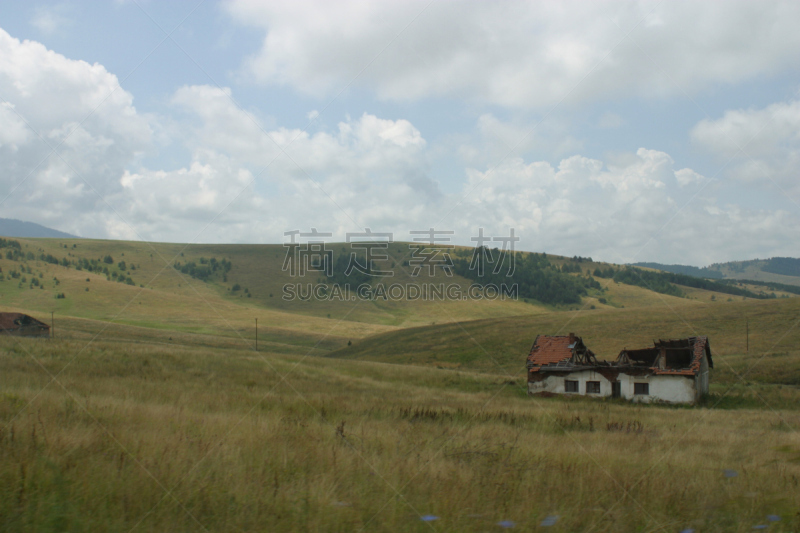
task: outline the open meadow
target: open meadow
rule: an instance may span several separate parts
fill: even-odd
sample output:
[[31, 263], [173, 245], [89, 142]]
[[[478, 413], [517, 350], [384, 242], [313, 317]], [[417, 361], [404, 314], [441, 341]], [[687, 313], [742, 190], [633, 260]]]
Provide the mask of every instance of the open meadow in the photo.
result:
[[[747, 531], [764, 524], [773, 532], [800, 529], [800, 301], [795, 299], [708, 298], [692, 291], [679, 298], [603, 279], [604, 290], [586, 295], [580, 304], [559, 306], [513, 302], [423, 302], [398, 306], [361, 302], [306, 308], [300, 303], [272, 305], [267, 297], [232, 295], [228, 285], [258, 276], [236, 271], [246, 260], [223, 247], [199, 250], [197, 255], [231, 258], [230, 281], [207, 282], [149, 266], [149, 251], [126, 244], [77, 241], [77, 248], [49, 240], [22, 242], [46, 250], [93, 248], [85, 257], [122, 256], [135, 264], [135, 285], [110, 280], [108, 276], [44, 262], [1, 260], [4, 274], [16, 269], [47, 282], [42, 290], [7, 278], [2, 285], [3, 310], [22, 310], [49, 322], [49, 311], [55, 311], [55, 339], [0, 338], [0, 531], [493, 531], [512, 527], [524, 531]], [[603, 357], [613, 358], [622, 347], [645, 345], [655, 339], [708, 334], [714, 356], [711, 392], [698, 406], [640, 405], [617, 400], [527, 397], [525, 357], [535, 336], [575, 332]], [[256, 351], [253, 317], [259, 318], [259, 345]]]
[[[552, 530], [559, 531], [747, 531], [773, 514], [783, 518], [770, 529], [794, 532], [800, 523], [796, 514], [800, 498], [800, 416], [797, 388], [762, 389], [765, 400], [791, 399], [794, 406], [771, 409], [752, 401], [722, 409], [714, 405], [737, 378], [728, 375], [703, 408], [634, 405], [611, 401], [527, 398], [523, 381], [479, 373], [207, 347], [98, 342], [84, 349], [84, 341], [70, 338], [51, 341], [3, 339], [0, 414], [4, 428], [0, 448], [3, 531], [481, 531], [497, 529], [496, 523], [511, 520], [522, 530], [535, 529], [548, 515], [560, 517]], [[431, 524], [419, 519], [427, 514], [440, 518]], [[783, 356], [797, 366], [798, 354]]]

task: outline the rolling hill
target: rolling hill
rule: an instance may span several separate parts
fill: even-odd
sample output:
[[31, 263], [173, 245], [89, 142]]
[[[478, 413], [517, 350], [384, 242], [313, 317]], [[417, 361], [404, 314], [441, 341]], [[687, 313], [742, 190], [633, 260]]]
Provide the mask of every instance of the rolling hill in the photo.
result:
[[[430, 299], [354, 298], [283, 298], [286, 283], [305, 286], [330, 282], [318, 272], [294, 279], [283, 268], [287, 250], [281, 245], [192, 245], [80, 239], [7, 239], [0, 241], [0, 307], [5, 310], [17, 310], [48, 318], [52, 311], [58, 321], [70, 320], [102, 334], [109, 323], [130, 326], [129, 338], [163, 337], [188, 340], [187, 335], [197, 335], [206, 344], [218, 336], [242, 347], [254, 346], [257, 320], [260, 348], [285, 354], [305, 350], [313, 354], [396, 362], [461, 366], [492, 371], [478, 345], [498, 353], [494, 356], [504, 369], [511, 367], [536, 331], [576, 330], [604, 351], [603, 338], [614, 339], [609, 348], [618, 349], [619, 342], [640, 342], [625, 335], [626, 330], [673, 336], [691, 334], [676, 317], [711, 332], [704, 321], [722, 320], [726, 325], [750, 307], [750, 295], [760, 287], [744, 285], [733, 287], [746, 296], [715, 291], [716, 283], [709, 288], [680, 286], [665, 282], [656, 287], [648, 274], [585, 259], [529, 254], [534, 262], [527, 275], [535, 275], [544, 267], [550, 279], [575, 280], [569, 287], [584, 291], [577, 303], [546, 303], [527, 298], [434, 298]], [[375, 269], [394, 271], [393, 277], [370, 279], [371, 286], [395, 284], [404, 287], [446, 282], [465, 294], [473, 281], [455, 273], [451, 278], [423, 271], [414, 278], [408, 266], [409, 245], [397, 242], [386, 249], [387, 259], [375, 263]], [[465, 261], [470, 257], [468, 248], [455, 250], [457, 261]], [[332, 245], [338, 258], [343, 256], [345, 245]], [[792, 308], [789, 302], [767, 308], [777, 310]], [[487, 327], [496, 329], [498, 335], [483, 337]], [[726, 349], [730, 341], [724, 340], [714, 347]], [[433, 338], [450, 339], [443, 345]], [[778, 291], [780, 297], [795, 295]]]
[[749, 352], [755, 354], [793, 351], [800, 342], [800, 299], [788, 298], [779, 300], [741, 301], [717, 304], [711, 302], [684, 306], [664, 305], [638, 309], [588, 310], [543, 315], [490, 319], [412, 328], [378, 334], [331, 353], [330, 357], [467, 369], [512, 375], [516, 378], [525, 378], [524, 358], [537, 334], [564, 335], [571, 331], [583, 337], [585, 343], [602, 359], [614, 359], [623, 347], [649, 346], [654, 339], [709, 335], [714, 353], [721, 356], [745, 353], [749, 326]]
[[[549, 277], [574, 282], [572, 286], [584, 291], [579, 303], [545, 303], [528, 298], [463, 298], [473, 281], [454, 273], [451, 278], [435, 272], [433, 276], [424, 269], [414, 278], [408, 265], [408, 244], [396, 243], [387, 250], [387, 259], [376, 263], [376, 268], [394, 271], [394, 277], [369, 280], [373, 287], [443, 285], [455, 287], [462, 298], [439, 297], [410, 299], [371, 298], [283, 298], [286, 284], [297, 285], [301, 294], [310, 284], [331, 283], [318, 273], [293, 278], [282, 268], [287, 250], [281, 245], [190, 245], [80, 239], [19, 239], [0, 248], [0, 305], [43, 313], [125, 323], [130, 325], [186, 331], [251, 336], [255, 317], [264, 328], [292, 329], [322, 335], [334, 328], [344, 338], [357, 338], [384, 330], [417, 325], [521, 315], [536, 315], [578, 308], [584, 304], [605, 308], [644, 306], [659, 302], [664, 296], [600, 280], [592, 281], [591, 288], [583, 288], [594, 264], [582, 266], [565, 258], [547, 256]], [[338, 254], [343, 254], [344, 245], [334, 245]], [[458, 250], [462, 257], [468, 257], [468, 250]]]
[[[450, 277], [423, 269], [417, 277], [410, 274], [408, 244], [394, 243], [386, 248], [386, 259], [375, 262], [374, 269], [392, 271], [392, 277], [361, 278], [373, 287], [395, 285], [402, 288], [445, 284], [458, 290], [456, 299], [443, 294], [433, 298], [343, 297], [284, 298], [284, 286], [295, 285], [300, 293], [321, 283], [329, 285], [332, 281], [317, 271], [295, 278], [283, 268], [287, 249], [281, 245], [191, 245], [81, 239], [7, 239], [0, 242], [0, 304], [4, 308], [114, 323], [160, 330], [237, 338], [242, 342], [254, 340], [256, 318], [262, 343], [288, 346], [318, 341], [329, 351], [346, 346], [348, 342], [380, 334], [415, 327], [519, 317], [540, 324], [575, 312], [579, 324], [587, 316], [602, 316], [606, 320], [639, 314], [631, 309], [687, 309], [698, 306], [711, 310], [717, 305], [737, 302], [756, 294], [743, 285], [678, 286], [648, 273], [578, 258], [526, 254], [533, 262], [519, 261], [513, 282], [530, 283], [539, 280], [556, 280], [570, 290], [584, 291], [576, 303], [547, 303], [528, 298], [466, 298], [472, 280], [455, 273]], [[456, 249], [454, 257], [464, 265], [470, 256], [471, 249]], [[346, 257], [346, 246], [334, 243], [334, 261]], [[674, 275], [672, 282], [694, 279]], [[540, 271], [550, 277], [536, 278]], [[776, 296], [793, 295], [779, 292]]]

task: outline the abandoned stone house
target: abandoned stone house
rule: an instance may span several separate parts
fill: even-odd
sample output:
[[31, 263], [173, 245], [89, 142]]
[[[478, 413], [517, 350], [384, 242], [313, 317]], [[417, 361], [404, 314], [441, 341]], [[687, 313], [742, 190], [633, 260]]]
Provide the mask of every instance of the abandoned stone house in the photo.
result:
[[50, 337], [50, 326], [26, 314], [10, 312], [0, 312], [0, 335], [10, 335], [32, 337]]
[[623, 349], [615, 361], [598, 361], [594, 353], [588, 349], [581, 338], [571, 333], [565, 336], [536, 336], [527, 359], [529, 394], [570, 394], [617, 397], [640, 402], [696, 403], [709, 389], [709, 369], [714, 368], [708, 338], [704, 336], [673, 340], [658, 340], [652, 347], [632, 350]]

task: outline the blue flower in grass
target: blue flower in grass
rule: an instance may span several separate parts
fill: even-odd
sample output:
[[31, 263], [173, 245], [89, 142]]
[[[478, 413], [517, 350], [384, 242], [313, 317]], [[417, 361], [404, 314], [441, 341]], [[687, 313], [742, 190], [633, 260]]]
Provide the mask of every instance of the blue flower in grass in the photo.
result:
[[541, 527], [547, 527], [552, 526], [556, 524], [560, 516], [556, 515], [550, 515], [544, 518], [540, 524]]

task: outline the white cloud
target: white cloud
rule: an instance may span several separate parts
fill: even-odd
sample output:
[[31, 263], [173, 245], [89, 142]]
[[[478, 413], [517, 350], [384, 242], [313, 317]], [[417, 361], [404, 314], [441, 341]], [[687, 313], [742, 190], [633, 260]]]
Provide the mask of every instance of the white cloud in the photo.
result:
[[[424, 172], [424, 143], [416, 137], [412, 126], [398, 127], [397, 123], [368, 115], [342, 123], [337, 135], [322, 133], [297, 137], [300, 142], [293, 146], [293, 159], [306, 165], [316, 185], [289, 160], [278, 159], [268, 178], [257, 177], [242, 167], [240, 158], [222, 154], [209, 147], [196, 150], [191, 165], [176, 171], [143, 170], [123, 176], [127, 201], [125, 214], [148, 239], [212, 242], [282, 242], [284, 230], [317, 228], [334, 234], [332, 241], [343, 241], [346, 233], [369, 227], [376, 231], [392, 231], [396, 240], [411, 240], [409, 231], [430, 228], [455, 231], [454, 242], [467, 245], [481, 226], [489, 236], [503, 236], [513, 227], [520, 238], [519, 248], [571, 255], [579, 254], [616, 262], [647, 260], [701, 264], [750, 256], [787, 254], [798, 236], [797, 216], [785, 212], [753, 210], [734, 205], [721, 205], [711, 197], [698, 198], [685, 207], [673, 197], [678, 188], [704, 179], [690, 168], [675, 169], [672, 158], [663, 152], [643, 148], [614, 164], [577, 155], [563, 159], [558, 165], [514, 158], [491, 170], [468, 169], [463, 189], [453, 194], [443, 194]], [[283, 136], [292, 139], [294, 131]]]
[[261, 50], [248, 60], [244, 69], [261, 82], [290, 85], [313, 95], [335, 94], [349, 84], [371, 88], [382, 99], [405, 100], [444, 96], [479, 100], [504, 106], [530, 108], [553, 105], [564, 99], [574, 101], [631, 95], [648, 97], [697, 91], [710, 84], [733, 83], [794, 68], [800, 58], [800, 33], [795, 30], [800, 15], [800, 4], [793, 2], [690, 2], [582, 3], [577, 10], [575, 5], [546, 2], [453, 2], [429, 3], [423, 0], [404, 2], [326, 2], [311, 0], [287, 3], [239, 0], [225, 5], [236, 21], [264, 29], [266, 35]]
[[123, 218], [132, 222], [139, 236], [152, 240], [175, 240], [177, 236], [186, 241], [194, 239], [205, 226], [216, 219], [217, 231], [212, 231], [212, 235], [202, 235], [202, 240], [218, 238], [225, 234], [225, 229], [219, 231], [220, 226], [225, 227], [257, 214], [263, 202], [251, 194], [245, 194], [233, 209], [227, 209], [253, 179], [252, 174], [246, 169], [237, 166], [227, 157], [212, 151], [199, 150], [194, 154], [190, 166], [172, 171], [142, 169], [134, 173], [125, 171], [120, 181], [125, 190], [116, 199]]
[[18, 144], [24, 144], [32, 134], [22, 118], [16, 113], [14, 105], [8, 102], [2, 102], [0, 106], [0, 149], [5, 145], [13, 151], [18, 150]]
[[[280, 242], [287, 229], [331, 231], [341, 241], [347, 232], [368, 228], [394, 232], [396, 240], [409, 240], [409, 231], [430, 228], [457, 230], [456, 241], [467, 245], [479, 226], [498, 236], [514, 227], [522, 238], [520, 248], [622, 261], [646, 259], [699, 264], [758, 255], [789, 255], [798, 238], [797, 216], [778, 211], [758, 211], [701, 197], [684, 209], [674, 198], [681, 188], [704, 179], [691, 168], [676, 169], [672, 157], [662, 151], [644, 148], [603, 161], [575, 154], [578, 144], [556, 165], [534, 158], [510, 157], [499, 168], [489, 168], [487, 156], [473, 158], [465, 171], [466, 181], [458, 192], [444, 193], [429, 168], [430, 144], [414, 124], [401, 118], [392, 120], [368, 113], [343, 120], [333, 128], [308, 131], [275, 126], [269, 117], [237, 108], [230, 89], [190, 85], [177, 90], [170, 101], [176, 113], [164, 136], [191, 149], [191, 159], [176, 169], [145, 168], [140, 153], [151, 149], [159, 123], [136, 112], [131, 94], [101, 65], [67, 59], [34, 42], [20, 42], [0, 30], [0, 92], [7, 101], [0, 106], [0, 182], [6, 191], [19, 187], [3, 205], [4, 216], [32, 220], [75, 233], [99, 237], [212, 242]], [[475, 135], [502, 148], [527, 131], [527, 125], [485, 114], [478, 122]], [[777, 105], [781, 134], [759, 148], [765, 155], [796, 149], [795, 104]], [[696, 129], [698, 142], [718, 136], [718, 128], [736, 135], [764, 118], [756, 111], [747, 111], [728, 121], [711, 121]], [[560, 127], [554, 122], [530, 142], [543, 142]], [[62, 144], [51, 157], [49, 145]]]
[[[16, 40], [0, 29], [0, 93], [6, 101], [0, 109], [0, 165], [4, 170], [0, 175], [2, 189], [13, 193], [2, 205], [5, 215], [59, 226], [62, 230], [80, 234], [94, 230], [104, 223], [96, 217], [98, 210], [108, 209], [102, 198], [120, 190], [118, 179], [125, 167], [150, 145], [151, 130], [148, 120], [138, 114], [133, 106], [132, 95], [121, 88], [116, 77], [100, 65], [68, 59], [36, 42]], [[51, 147], [58, 149], [51, 155]]]
[[800, 164], [800, 101], [795, 101], [775, 103], [762, 109], [728, 110], [717, 120], [706, 119], [698, 123], [691, 131], [692, 141], [727, 163], [732, 159], [730, 175], [744, 182], [759, 182], [763, 184], [773, 181], [784, 187], [796, 191], [800, 188], [797, 178], [797, 169]]
[[[435, 205], [443, 197], [436, 183], [428, 177], [425, 156], [426, 140], [408, 120], [387, 120], [365, 113], [361, 117], [340, 122], [335, 130], [308, 132], [297, 129], [266, 127], [264, 120], [240, 109], [233, 101], [230, 89], [205, 86], [186, 86], [175, 92], [171, 103], [190, 114], [176, 131], [183, 132], [182, 142], [193, 149], [192, 161], [187, 167], [172, 171], [143, 169], [125, 173], [121, 181], [126, 191], [118, 199], [122, 214], [140, 228], [144, 237], [150, 239], [255, 242], [276, 242], [282, 239], [283, 232], [294, 227], [318, 227], [324, 231], [335, 231], [343, 240], [345, 232], [365, 227], [396, 226]], [[212, 218], [215, 222], [198, 237], [197, 232]]]
[[722, 118], [715, 120], [706, 119], [698, 123], [691, 132], [692, 140], [715, 153], [726, 156], [737, 156], [743, 153], [753, 156], [773, 156], [783, 146], [800, 144], [800, 100], [773, 104], [763, 109], [727, 110]]
[[545, 162], [527, 163], [520, 159], [511, 160], [491, 171], [470, 170], [463, 201], [446, 219], [462, 234], [481, 226], [494, 235], [502, 234], [509, 227], [514, 227], [521, 238], [520, 248], [569, 255], [579, 254], [616, 262], [650, 260], [700, 265], [746, 257], [791, 254], [791, 246], [800, 236], [796, 216], [782, 211], [751, 210], [737, 205], [718, 205], [712, 198], [704, 197], [684, 205], [675, 200], [671, 192], [676, 179], [690, 183], [703, 177], [690, 169], [675, 170], [670, 156], [662, 152], [642, 148], [624, 164], [608, 165], [602, 161], [578, 156], [565, 158], [556, 168]]
[[675, 171], [675, 177], [678, 183], [682, 187], [684, 187], [691, 184], [700, 182], [706, 178], [693, 170], [688, 168], [686, 168]]
[[68, 25], [72, 22], [67, 13], [68, 11], [66, 4], [59, 4], [52, 6], [40, 6], [35, 8], [33, 17], [30, 22], [35, 27], [44, 34], [51, 34]]
[[207, 86], [192, 86], [179, 89], [171, 101], [196, 115], [201, 123], [192, 129], [186, 140], [189, 146], [204, 146], [230, 155], [245, 164], [262, 166], [271, 165], [267, 175], [303, 177], [321, 172], [327, 175], [345, 173], [353, 177], [382, 169], [405, 172], [417, 163], [417, 155], [427, 144], [419, 131], [407, 120], [385, 120], [365, 112], [359, 119], [340, 122], [336, 132], [319, 131], [314, 133], [298, 129], [267, 128], [259, 118], [240, 109], [230, 97], [230, 88], [219, 89]]

